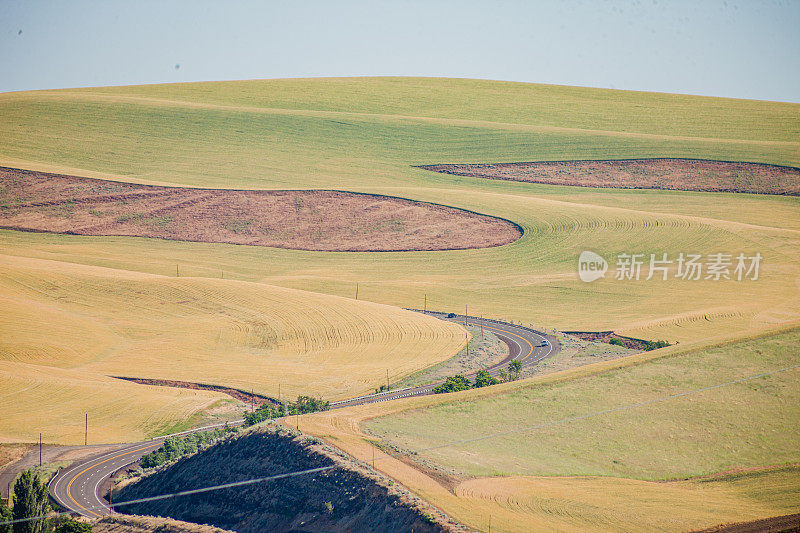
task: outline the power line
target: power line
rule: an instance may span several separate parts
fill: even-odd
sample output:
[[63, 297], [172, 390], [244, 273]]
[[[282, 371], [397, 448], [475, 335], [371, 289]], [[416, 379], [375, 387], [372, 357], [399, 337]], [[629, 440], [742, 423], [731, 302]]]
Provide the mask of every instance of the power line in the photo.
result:
[[[184, 496], [197, 494], [230, 488], [234, 488], [258, 483], [326, 471], [334, 468], [338, 465], [330, 465], [328, 466], [305, 470], [252, 479], [189, 490], [113, 503], [115, 508], [122, 506], [149, 502]], [[42, 515], [2, 522], [0, 522], [0, 525], [12, 524], [71, 514], [74, 511], [65, 511], [47, 515]], [[92, 506], [84, 509], [90, 511], [103, 509], [107, 506]]]
[[[405, 452], [386, 453], [385, 456], [373, 459], [373, 463], [380, 460], [466, 444], [533, 430], [560, 424], [587, 419], [611, 413], [619, 412], [666, 401], [756, 379], [799, 368], [800, 364], [752, 375], [721, 383], [639, 402], [623, 405], [617, 407], [559, 419], [537, 424], [467, 439], [463, 439], [442, 444]], [[292, 477], [329, 470], [337, 467], [337, 465], [328, 466], [229, 483], [143, 498], [115, 503], [114, 507], [137, 504], [202, 493]], [[0, 525], [12, 524], [42, 519], [51, 516], [57, 516], [71, 514], [71, 510], [50, 515], [45, 515], [3, 522]], [[106, 509], [106, 506], [93, 506], [85, 509], [90, 510]]]

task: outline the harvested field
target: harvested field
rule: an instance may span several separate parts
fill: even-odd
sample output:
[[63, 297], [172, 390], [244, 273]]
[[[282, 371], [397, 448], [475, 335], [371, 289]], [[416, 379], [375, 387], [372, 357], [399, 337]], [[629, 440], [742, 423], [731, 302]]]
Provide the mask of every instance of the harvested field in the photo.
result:
[[[465, 331], [457, 324], [384, 305], [253, 282], [205, 277], [170, 277], [56, 261], [0, 255], [0, 442], [14, 441], [35, 442], [41, 432], [46, 443], [83, 443], [85, 412], [90, 413], [89, 442], [134, 442], [151, 436], [183, 430], [199, 421], [200, 414], [230, 401], [219, 392], [244, 391], [267, 397], [312, 395], [334, 400], [366, 393], [385, 381], [387, 368], [392, 379], [398, 379], [449, 358], [465, 345]], [[119, 376], [176, 385], [202, 384], [215, 387], [179, 388], [134, 383], [109, 376]]]
[[318, 251], [407, 251], [468, 249], [493, 247], [516, 241], [522, 234], [521, 228], [511, 222], [451, 207], [385, 196], [325, 190], [252, 190], [206, 189], [144, 185], [0, 167], [0, 226], [13, 229], [83, 235], [135, 236], [199, 242], [227, 243]]
[[454, 175], [558, 185], [629, 189], [653, 189], [786, 195], [800, 196], [800, 168], [756, 163], [715, 161], [692, 159], [657, 158], [653, 159], [552, 161], [487, 164], [444, 164], [419, 166], [427, 170]]

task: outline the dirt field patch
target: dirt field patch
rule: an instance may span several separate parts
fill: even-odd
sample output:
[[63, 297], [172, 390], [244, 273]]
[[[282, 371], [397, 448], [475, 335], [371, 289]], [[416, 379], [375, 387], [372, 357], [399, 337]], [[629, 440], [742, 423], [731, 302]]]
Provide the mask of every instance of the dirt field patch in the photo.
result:
[[275, 400], [253, 392], [248, 392], [229, 387], [176, 380], [154, 379], [115, 376], [111, 376], [120, 379], [144, 385], [183, 388], [197, 390], [209, 390], [226, 394], [239, 401], [254, 406], [259, 406], [265, 403], [273, 403], [278, 404]]
[[768, 518], [754, 521], [720, 525], [702, 531], [701, 533], [755, 533], [764, 532], [787, 533], [793, 533], [800, 532], [800, 514], [793, 514]]
[[691, 159], [662, 159], [607, 160], [603, 161], [582, 160], [484, 164], [443, 164], [419, 166], [424, 169], [449, 174], [492, 179], [575, 186], [630, 189], [653, 189], [770, 194], [777, 195], [800, 195], [800, 168], [754, 163], [714, 161]]
[[648, 341], [619, 335], [612, 331], [589, 332], [577, 331], [564, 331], [565, 334], [587, 341], [611, 344], [612, 339], [616, 339], [617, 342], [622, 343], [619, 345], [631, 350], [648, 350]]
[[152, 186], [38, 172], [0, 167], [0, 226], [13, 229], [84, 235], [135, 236], [190, 241], [241, 244], [317, 251], [396, 251], [486, 248], [514, 242], [522, 235], [520, 228], [511, 222], [455, 208], [392, 197], [325, 190], [283, 190], [277, 191], [210, 189]]

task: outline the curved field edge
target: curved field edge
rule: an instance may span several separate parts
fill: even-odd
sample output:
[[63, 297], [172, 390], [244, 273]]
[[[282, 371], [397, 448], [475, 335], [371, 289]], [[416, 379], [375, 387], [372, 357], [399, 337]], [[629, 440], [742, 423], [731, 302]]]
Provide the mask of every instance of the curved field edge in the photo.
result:
[[383, 195], [327, 190], [257, 190], [193, 188], [146, 185], [0, 167], [0, 227], [33, 231], [101, 236], [135, 236], [199, 242], [228, 243], [315, 251], [404, 251], [470, 249], [503, 246], [522, 237], [522, 227], [509, 221], [463, 209]]
[[[687, 523], [692, 522], [692, 528], [708, 527], [733, 520], [748, 520], [787, 513], [777, 507], [761, 506], [751, 493], [725, 489], [713, 498], [720, 504], [712, 514], [704, 514], [698, 507], [687, 504], [686, 511], [679, 514], [684, 523], [669, 522], [674, 517], [668, 510], [652, 503], [685, 500], [692, 503], [706, 486], [699, 480], [687, 481], [698, 485], [673, 500], [669, 483], [623, 479], [619, 482], [631, 490], [621, 492], [621, 500], [635, 500], [641, 487], [648, 486], [648, 498], [641, 508], [642, 514], [634, 527], [624, 527], [626, 510], [611, 507], [592, 511], [587, 494], [602, 494], [605, 477], [587, 486], [588, 493], [574, 497], [568, 503], [587, 512], [582, 517], [556, 511], [568, 500], [552, 499], [550, 508], [522, 508], [497, 502], [495, 497], [461, 498], [428, 474], [386, 454], [375, 437], [365, 434], [360, 425], [378, 417], [388, 417], [411, 412], [421, 412], [447, 405], [453, 406], [478, 400], [492, 402], [494, 398], [532, 387], [543, 387], [565, 383], [580, 383], [587, 379], [678, 357], [701, 354], [706, 350], [721, 349], [789, 333], [797, 335], [800, 322], [789, 327], [777, 328], [740, 338], [730, 337], [707, 342], [675, 346], [502, 385], [460, 393], [388, 402], [377, 406], [364, 406], [308, 416], [301, 422], [303, 431], [321, 438], [362, 460], [370, 461], [374, 449], [377, 467], [452, 516], [476, 528], [485, 528], [488, 515], [500, 530], [521, 531], [540, 526], [546, 530], [579, 530], [593, 527], [594, 520], [605, 519], [604, 528], [623, 530], [647, 528], [657, 516], [663, 528], [670, 530], [688, 529]], [[775, 487], [777, 493], [787, 505], [797, 505], [796, 495], [799, 482], [795, 471]], [[562, 495], [567, 494], [571, 476], [543, 479], [545, 484], [558, 485], [564, 480]], [[506, 479], [493, 477], [496, 482]], [[570, 515], [576, 522], [570, 524]]]
[[581, 160], [496, 163], [420, 165], [421, 169], [452, 175], [543, 184], [601, 188], [676, 190], [688, 191], [744, 193], [800, 196], [800, 168], [759, 163], [679, 158]]
[[[476, 313], [565, 329], [616, 329], [635, 336], [685, 342], [724, 329], [746, 330], [798, 318], [796, 233], [800, 229], [799, 198], [740, 194], [602, 190], [497, 181], [435, 174], [409, 166], [439, 161], [543, 160], [624, 157], [687, 157], [797, 164], [796, 105], [584, 90], [529, 85], [450, 80], [353, 79], [268, 81], [24, 93], [0, 96], [0, 152], [2, 158], [77, 169], [73, 174], [104, 172], [120, 180], [188, 186], [275, 189], [319, 188], [383, 194], [458, 207], [514, 221], [526, 234], [507, 246], [459, 252], [376, 254], [298, 253], [288, 250], [163, 242], [142, 239], [0, 234], [4, 245], [21, 254], [64, 255], [77, 262], [125, 264], [128, 269], [169, 274], [178, 262], [195, 276], [215, 276], [222, 270], [231, 277], [351, 297], [359, 283], [360, 298], [405, 307], [420, 307], [425, 295], [441, 309], [476, 308]], [[765, 254], [763, 280], [747, 286], [715, 282], [607, 283], [582, 284], [575, 275], [575, 261], [581, 249], [607, 253], [677, 254], [700, 250]], [[477, 96], [473, 106], [453, 107], [444, 96], [455, 87], [463, 100], [471, 87]], [[495, 89], [516, 96], [505, 101], [487, 97]], [[383, 95], [394, 92], [404, 97], [387, 101]]]

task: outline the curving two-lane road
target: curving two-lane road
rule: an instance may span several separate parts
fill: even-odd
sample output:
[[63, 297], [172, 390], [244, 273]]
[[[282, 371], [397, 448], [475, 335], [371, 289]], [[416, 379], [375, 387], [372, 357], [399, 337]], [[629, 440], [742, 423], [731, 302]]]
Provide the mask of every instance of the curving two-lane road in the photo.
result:
[[[118, 449], [77, 462], [57, 473], [52, 479], [49, 485], [50, 496], [65, 509], [90, 518], [99, 518], [111, 512], [108, 501], [101, 496], [105, 482], [117, 471], [137, 461], [146, 454], [159, 448], [167, 436], [149, 441], [122, 445]], [[509, 347], [509, 354], [504, 360], [486, 369], [491, 375], [496, 375], [512, 361], [519, 360], [524, 368], [534, 366], [543, 360], [558, 353], [561, 345], [555, 337], [529, 328], [504, 322], [461, 315], [449, 317], [445, 313], [426, 312], [430, 315], [462, 324], [481, 325], [493, 333]], [[368, 395], [332, 403], [330, 408], [337, 408], [392, 400], [405, 397], [432, 394], [432, 390], [442, 382], [438, 382], [428, 385]], [[184, 432], [201, 431], [221, 427], [224, 423]], [[473, 378], [477, 371], [467, 375]], [[234, 425], [243, 421], [230, 423]]]
[[[558, 353], [560, 349], [560, 343], [556, 337], [519, 325], [493, 320], [454, 314], [450, 317], [445, 313], [427, 311], [427, 314], [441, 319], [474, 326], [482, 326], [493, 333], [509, 347], [509, 355], [502, 361], [485, 369], [489, 373], [495, 376], [513, 360], [519, 360], [524, 368], [534, 366], [543, 360]], [[392, 400], [412, 396], [431, 394], [434, 388], [441, 384], [441, 380], [428, 385], [368, 395], [332, 403], [331, 407], [336, 408]], [[467, 377], [474, 378], [477, 370], [468, 374]]]

